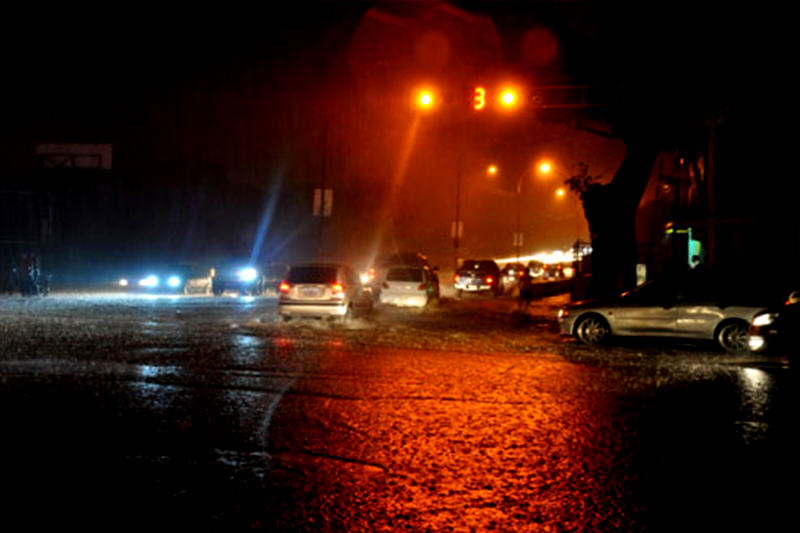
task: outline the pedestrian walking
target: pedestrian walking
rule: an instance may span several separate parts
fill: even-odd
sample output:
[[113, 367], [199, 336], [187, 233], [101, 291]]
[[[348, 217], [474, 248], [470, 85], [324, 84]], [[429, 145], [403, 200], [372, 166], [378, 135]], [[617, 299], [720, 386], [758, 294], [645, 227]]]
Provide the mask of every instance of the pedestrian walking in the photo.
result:
[[518, 311], [528, 311], [533, 297], [533, 279], [531, 276], [528, 268], [524, 268], [521, 272], [518, 284], [519, 284], [519, 288]]

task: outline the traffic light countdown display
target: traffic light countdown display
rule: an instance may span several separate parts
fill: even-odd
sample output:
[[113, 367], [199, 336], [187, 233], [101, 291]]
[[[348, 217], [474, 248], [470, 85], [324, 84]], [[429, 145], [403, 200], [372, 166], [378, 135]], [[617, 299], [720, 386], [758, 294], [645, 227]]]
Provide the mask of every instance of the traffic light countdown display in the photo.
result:
[[[497, 107], [508, 110], [519, 106], [522, 100], [518, 89], [511, 87], [505, 87], [495, 92], [488, 90], [485, 86], [479, 85], [470, 89], [470, 105], [473, 110], [478, 111], [482, 111], [493, 107]], [[424, 110], [431, 110], [438, 106], [442, 99], [437, 90], [430, 88], [418, 89], [415, 96], [415, 103], [417, 108]]]

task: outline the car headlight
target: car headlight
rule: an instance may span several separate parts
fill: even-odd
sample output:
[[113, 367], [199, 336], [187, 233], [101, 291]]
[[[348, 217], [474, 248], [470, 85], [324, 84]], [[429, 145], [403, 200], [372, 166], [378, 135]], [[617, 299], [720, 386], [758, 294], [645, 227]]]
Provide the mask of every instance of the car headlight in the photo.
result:
[[752, 321], [752, 325], [759, 327], [766, 326], [774, 322], [778, 315], [778, 313], [764, 313], [756, 316]]
[[764, 347], [765, 343], [765, 339], [760, 336], [750, 336], [748, 339], [748, 344], [749, 348], [753, 351], [759, 351]]
[[560, 309], [557, 314], [558, 318], [567, 318], [569, 315], [569, 311], [565, 309]]
[[121, 278], [118, 283], [120, 287], [127, 287], [129, 283], [127, 279], [125, 278]]
[[169, 287], [175, 288], [180, 286], [181, 284], [181, 279], [178, 275], [173, 275], [168, 278], [167, 283]]
[[159, 278], [154, 275], [150, 275], [146, 277], [139, 280], [138, 284], [142, 287], [149, 287], [147, 288], [157, 287], [159, 284]]
[[251, 282], [257, 278], [257, 272], [255, 268], [251, 267], [241, 268], [237, 273], [237, 276], [240, 281], [247, 282]]

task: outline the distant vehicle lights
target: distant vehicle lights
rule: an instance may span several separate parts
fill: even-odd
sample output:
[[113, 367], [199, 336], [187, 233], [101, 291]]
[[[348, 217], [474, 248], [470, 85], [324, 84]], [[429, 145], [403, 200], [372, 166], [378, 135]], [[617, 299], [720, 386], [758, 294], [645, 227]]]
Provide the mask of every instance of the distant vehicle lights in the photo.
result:
[[252, 267], [245, 267], [237, 271], [237, 277], [240, 281], [245, 282], [252, 282], [257, 278], [258, 274], [256, 269]]
[[153, 288], [158, 287], [160, 281], [157, 275], [150, 275], [146, 277], [139, 280], [138, 285], [141, 287], [149, 288]]
[[181, 279], [178, 275], [173, 275], [168, 278], [167, 282], [168, 286], [172, 288], [176, 288], [180, 286], [181, 284]]

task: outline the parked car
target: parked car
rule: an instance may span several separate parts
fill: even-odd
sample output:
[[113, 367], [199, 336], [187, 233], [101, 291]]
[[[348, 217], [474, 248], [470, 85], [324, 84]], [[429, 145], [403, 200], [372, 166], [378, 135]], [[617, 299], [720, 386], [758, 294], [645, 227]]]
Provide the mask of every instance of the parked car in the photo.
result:
[[378, 299], [381, 304], [404, 306], [422, 307], [433, 301], [438, 300], [440, 294], [439, 281], [434, 269], [426, 266], [404, 265], [395, 265], [386, 269], [385, 275], [382, 280]]
[[372, 298], [365, 290], [353, 268], [345, 264], [331, 263], [311, 263], [290, 266], [286, 279], [279, 286], [278, 312], [280, 317], [286, 321], [294, 317], [326, 317], [346, 319], [366, 312], [372, 308]]
[[500, 295], [502, 291], [500, 284], [500, 270], [496, 262], [490, 259], [470, 259], [464, 261], [454, 275], [454, 286], [458, 297], [462, 297], [464, 292], [476, 293], [485, 292], [491, 292], [495, 297]]
[[756, 352], [768, 352], [774, 354], [794, 355], [800, 353], [800, 291], [791, 292], [789, 297], [783, 305], [770, 308], [755, 315], [750, 323], [748, 343], [750, 349]]
[[236, 259], [229, 259], [221, 262], [213, 268], [212, 285], [212, 290], [213, 294], [218, 296], [227, 291], [232, 291], [239, 294], [250, 295], [258, 295], [262, 293], [263, 289], [263, 273], [256, 263], [248, 259], [240, 258]]
[[715, 341], [723, 349], [730, 352], [744, 352], [748, 350], [748, 329], [753, 317], [765, 309], [764, 303], [754, 303], [751, 297], [736, 292], [735, 286], [719, 282], [706, 273], [690, 272], [682, 276], [650, 281], [609, 301], [580, 301], [565, 305], [557, 312], [561, 334], [574, 336], [581, 342], [592, 345], [602, 343], [612, 336], [669, 337]]

